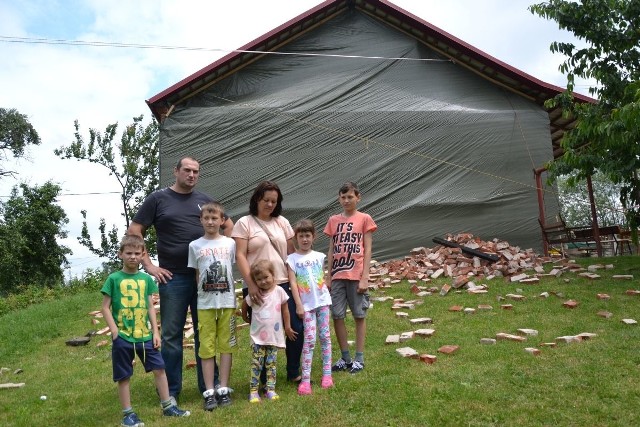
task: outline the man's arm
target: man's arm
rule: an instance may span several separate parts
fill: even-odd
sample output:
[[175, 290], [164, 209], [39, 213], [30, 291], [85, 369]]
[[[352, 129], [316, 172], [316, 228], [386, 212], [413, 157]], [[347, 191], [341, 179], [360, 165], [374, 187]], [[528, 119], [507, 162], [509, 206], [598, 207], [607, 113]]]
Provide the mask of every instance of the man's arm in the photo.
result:
[[230, 217], [227, 217], [227, 218], [221, 227], [223, 231], [223, 235], [227, 237], [231, 237], [232, 229], [233, 231], [234, 224]]
[[[170, 271], [153, 264], [147, 251], [145, 250], [142, 258], [141, 263], [145, 271], [160, 283], [164, 284], [171, 279], [172, 275]], [[127, 231], [127, 235], [134, 235], [139, 236], [144, 239], [146, 231], [146, 227], [139, 223], [132, 221]]]

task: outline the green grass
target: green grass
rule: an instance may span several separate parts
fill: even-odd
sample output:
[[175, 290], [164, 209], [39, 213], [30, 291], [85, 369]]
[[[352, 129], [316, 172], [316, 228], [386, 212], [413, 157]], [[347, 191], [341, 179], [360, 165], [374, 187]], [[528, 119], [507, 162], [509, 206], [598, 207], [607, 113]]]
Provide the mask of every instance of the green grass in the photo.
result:
[[[335, 389], [323, 390], [319, 387], [320, 371], [317, 353], [312, 375], [315, 384], [313, 396], [298, 397], [294, 386], [285, 381], [285, 353], [280, 356], [277, 388], [282, 400], [254, 405], [247, 403], [249, 368], [248, 329], [239, 330], [240, 347], [235, 357], [231, 380], [234, 401], [233, 406], [205, 414], [192, 370], [186, 371], [181, 406], [194, 414], [188, 419], [162, 419], [151, 374], [145, 375], [138, 363], [132, 382], [132, 402], [140, 417], [149, 425], [180, 426], [203, 425], [390, 426], [640, 426], [640, 390], [638, 383], [640, 326], [623, 325], [621, 318], [640, 318], [640, 297], [624, 295], [627, 289], [640, 289], [640, 257], [628, 257], [578, 260], [585, 265], [598, 262], [614, 264], [613, 270], [599, 270], [600, 280], [587, 280], [568, 272], [558, 279], [544, 279], [537, 285], [512, 284], [498, 278], [487, 282], [489, 294], [479, 295], [452, 292], [444, 297], [434, 295], [423, 298], [424, 303], [409, 311], [409, 317], [433, 317], [434, 325], [412, 326], [407, 319], [397, 318], [389, 302], [376, 302], [369, 313], [365, 371], [358, 375], [334, 374]], [[101, 296], [96, 292], [78, 294], [11, 312], [0, 319], [0, 365], [11, 370], [0, 377], [0, 382], [26, 382], [24, 388], [0, 390], [0, 425], [53, 426], [119, 425], [120, 415], [116, 386], [111, 380], [110, 348], [96, 348], [97, 337], [86, 347], [67, 347], [64, 341], [93, 329], [88, 312], [99, 308]], [[597, 333], [597, 338], [580, 343], [560, 344], [555, 348], [543, 348], [540, 356], [532, 356], [523, 350], [563, 335], [574, 335], [583, 332]], [[518, 328], [537, 329], [540, 335], [524, 342], [498, 341], [496, 345], [480, 345], [480, 337], [494, 337], [497, 332], [516, 333]], [[417, 329], [430, 326], [437, 331], [430, 339], [415, 338], [399, 345], [384, 345], [386, 336]], [[435, 364], [429, 366], [417, 360], [402, 358], [394, 351], [400, 346], [439, 356]], [[372, 297], [387, 295], [408, 300], [416, 299], [406, 282], [372, 293]], [[447, 311], [452, 304], [473, 307], [488, 303], [495, 308], [469, 315]], [[525, 301], [504, 301], [514, 305], [513, 310], [501, 310], [498, 296], [518, 292], [528, 297]], [[461, 346], [454, 355], [440, 355], [436, 350], [447, 343]], [[612, 280], [611, 274], [634, 274], [633, 281]], [[580, 302], [576, 309], [563, 308], [562, 303], [569, 298]], [[539, 298], [542, 291], [563, 293], [563, 297]], [[602, 309], [614, 313], [609, 320], [595, 314]], [[611, 300], [597, 300], [596, 293], [609, 293]], [[348, 320], [349, 336], [353, 338], [353, 323]], [[438, 287], [448, 281], [444, 278], [433, 283]], [[334, 338], [334, 358], [339, 354]], [[25, 371], [20, 374], [12, 374], [17, 367]], [[49, 397], [45, 402], [38, 398], [44, 393]]]

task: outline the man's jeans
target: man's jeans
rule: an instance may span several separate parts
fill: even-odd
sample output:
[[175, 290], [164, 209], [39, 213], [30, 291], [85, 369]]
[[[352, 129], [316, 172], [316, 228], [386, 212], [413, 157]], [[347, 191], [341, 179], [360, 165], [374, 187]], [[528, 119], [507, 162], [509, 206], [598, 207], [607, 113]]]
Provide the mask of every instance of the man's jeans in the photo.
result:
[[198, 355], [199, 345], [197, 310], [197, 287], [194, 273], [174, 273], [172, 279], [165, 284], [159, 284], [160, 304], [160, 315], [162, 346], [161, 351], [166, 367], [166, 372], [169, 388], [169, 394], [177, 399], [182, 389], [183, 355], [183, 339], [184, 327], [188, 308], [190, 308], [194, 330], [195, 350], [197, 369], [198, 386], [201, 393], [205, 391], [205, 387], [202, 372], [201, 362]]

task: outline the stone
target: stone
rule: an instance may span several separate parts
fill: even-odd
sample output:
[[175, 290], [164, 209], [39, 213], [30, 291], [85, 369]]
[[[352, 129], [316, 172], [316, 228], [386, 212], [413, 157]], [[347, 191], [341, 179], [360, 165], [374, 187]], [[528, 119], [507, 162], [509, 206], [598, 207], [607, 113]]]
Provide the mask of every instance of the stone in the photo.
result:
[[433, 323], [433, 320], [430, 318], [415, 318], [409, 320], [411, 324], [429, 324]]
[[459, 346], [455, 345], [443, 345], [445, 346], [441, 346], [438, 350], [438, 352], [445, 354], [452, 354], [458, 351], [459, 350]]
[[477, 311], [473, 308], [465, 308], [464, 311], [465, 314], [473, 314]]
[[626, 324], [629, 325], [634, 325], [638, 323], [636, 320], [632, 319], [622, 319], [621, 321]]
[[415, 349], [408, 347], [397, 348], [396, 351], [397, 353], [406, 358], [418, 358], [419, 356], [418, 352]]
[[404, 312], [401, 312], [399, 311], [395, 313], [395, 316], [399, 318], [404, 318], [408, 317], [408, 313]]
[[435, 332], [435, 330], [433, 329], [419, 329], [415, 331], [414, 330], [414, 334], [420, 337], [425, 338], [431, 337]]
[[600, 311], [596, 314], [599, 316], [608, 319], [612, 317], [613, 315], [613, 313], [606, 311]]
[[76, 337], [64, 342], [69, 346], [82, 346], [86, 345], [90, 342], [91, 338], [89, 337]]
[[539, 296], [539, 297], [544, 298], [548, 298], [550, 294], [547, 292], [542, 292]]
[[400, 335], [396, 334], [397, 335], [389, 335], [386, 337], [385, 344], [398, 344], [400, 341]]

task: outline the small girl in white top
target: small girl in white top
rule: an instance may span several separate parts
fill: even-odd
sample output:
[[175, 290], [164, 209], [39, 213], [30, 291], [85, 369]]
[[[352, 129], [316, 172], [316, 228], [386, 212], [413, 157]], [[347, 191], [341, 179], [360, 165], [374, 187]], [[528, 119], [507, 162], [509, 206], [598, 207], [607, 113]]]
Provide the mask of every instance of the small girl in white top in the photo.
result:
[[323, 374], [321, 382], [321, 388], [328, 388], [333, 386], [331, 363], [330, 316], [331, 296], [324, 279], [324, 269], [325, 255], [312, 249], [313, 242], [315, 238], [315, 226], [311, 220], [303, 219], [294, 226], [295, 238], [297, 245], [297, 251], [289, 255], [287, 259], [289, 274], [289, 280], [293, 297], [296, 303], [296, 313], [304, 322], [304, 339], [302, 355], [302, 379], [298, 389], [298, 395], [308, 395], [312, 393], [310, 381], [311, 367], [316, 338], [316, 328], [318, 329], [321, 346]]
[[258, 305], [254, 303], [249, 295], [243, 300], [242, 309], [242, 317], [246, 318], [248, 307], [252, 307], [250, 334], [252, 342], [252, 358], [249, 402], [258, 404], [261, 400], [259, 394], [260, 374], [264, 367], [266, 371], [266, 393], [265, 397], [269, 400], [276, 400], [280, 397], [275, 391], [277, 354], [278, 348], [285, 348], [285, 333], [289, 339], [294, 340], [296, 335], [291, 326], [287, 302], [289, 298], [285, 291], [274, 282], [274, 266], [269, 260], [259, 260], [251, 266], [250, 273], [253, 280], [262, 293], [262, 304]]

